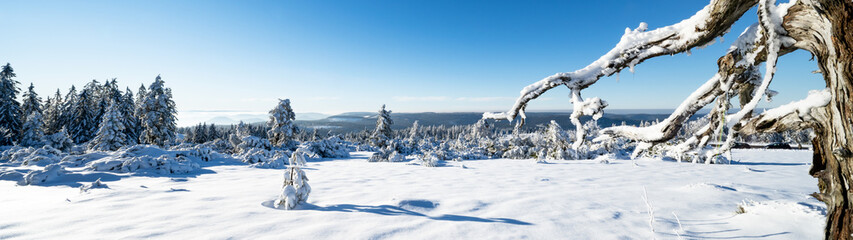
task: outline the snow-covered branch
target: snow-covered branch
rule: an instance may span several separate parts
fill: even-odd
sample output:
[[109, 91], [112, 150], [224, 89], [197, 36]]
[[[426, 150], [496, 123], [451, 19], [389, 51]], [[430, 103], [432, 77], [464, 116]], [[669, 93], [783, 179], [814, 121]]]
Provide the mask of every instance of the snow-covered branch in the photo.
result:
[[775, 132], [793, 129], [798, 129], [808, 127], [818, 116], [817, 110], [827, 105], [831, 99], [831, 93], [828, 88], [823, 90], [812, 90], [805, 99], [789, 103], [767, 111], [745, 123], [739, 131], [743, 133], [750, 134], [764, 132]]
[[572, 144], [572, 149], [577, 150], [584, 143], [585, 139], [586, 131], [581, 123], [579, 118], [582, 116], [592, 116], [596, 120], [602, 117], [604, 108], [608, 106], [606, 102], [597, 97], [590, 98], [583, 100], [580, 94], [580, 90], [572, 90], [572, 95], [573, 111], [570, 117], [572, 123], [576, 128], [576, 141]]
[[764, 60], [760, 58], [766, 56], [764, 45], [763, 31], [757, 24], [753, 24], [741, 34], [726, 54], [718, 60], [719, 69], [717, 73], [684, 100], [669, 117], [654, 125], [646, 127], [622, 126], [609, 127], [602, 130], [602, 134], [623, 137], [639, 141], [650, 142], [659, 142], [666, 141], [674, 137], [685, 122], [699, 110], [727, 92], [731, 91], [736, 83], [745, 83], [754, 78], [757, 64]]
[[647, 24], [642, 23], [635, 30], [627, 29], [618, 44], [610, 51], [586, 67], [573, 72], [559, 73], [545, 78], [524, 88], [513, 107], [509, 111], [502, 113], [490, 113], [484, 114], [484, 118], [513, 120], [521, 112], [525, 109], [528, 102], [538, 97], [547, 91], [560, 85], [564, 85], [573, 90], [581, 90], [593, 84], [602, 77], [609, 76], [626, 68], [631, 68], [644, 60], [658, 56], [677, 54], [698, 46], [702, 46], [713, 42], [715, 38], [728, 32], [730, 27], [743, 13], [756, 4], [757, 0], [713, 0], [704, 8], [691, 17], [676, 24], [647, 31]]

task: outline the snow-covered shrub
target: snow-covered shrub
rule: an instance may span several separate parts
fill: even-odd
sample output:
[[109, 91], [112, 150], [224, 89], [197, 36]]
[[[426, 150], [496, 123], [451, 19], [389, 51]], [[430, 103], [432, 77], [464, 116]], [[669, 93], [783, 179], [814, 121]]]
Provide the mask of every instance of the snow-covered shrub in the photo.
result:
[[246, 151], [238, 156], [241, 161], [248, 164], [252, 167], [263, 168], [272, 168], [279, 169], [284, 168], [289, 160], [285, 153], [278, 151], [271, 151], [263, 149], [257, 148], [251, 148]]
[[0, 154], [0, 162], [7, 162], [11, 161], [14, 155], [19, 151], [26, 148], [18, 146], [12, 146], [10, 147], [9, 147], [1, 153]]
[[252, 164], [269, 161], [267, 157], [271, 155], [271, 153], [267, 150], [256, 148], [245, 150], [240, 156], [241, 161], [248, 164]]
[[44, 146], [40, 148], [35, 148], [29, 147], [25, 148], [21, 147], [14, 147], [7, 150], [0, 154], [0, 161], [5, 161], [15, 163], [22, 165], [31, 165], [44, 166], [59, 162], [63, 156], [62, 152], [49, 146]]
[[305, 157], [306, 153], [300, 149], [296, 150], [298, 151], [293, 152], [293, 153], [290, 159], [289, 164], [292, 166], [302, 166], [306, 165], [306, 159]]
[[441, 158], [436, 152], [431, 151], [423, 154], [420, 158], [421, 165], [427, 167], [437, 167], [442, 159]]
[[390, 154], [387, 159], [388, 159], [389, 162], [401, 162], [405, 160], [405, 156], [395, 151]]
[[87, 168], [92, 170], [101, 171], [131, 172], [146, 171], [152, 171], [162, 174], [188, 173], [200, 168], [199, 164], [188, 158], [186, 154], [181, 151], [172, 151], [164, 150], [154, 145], [134, 145], [134, 146], [122, 148], [115, 152], [105, 157], [92, 161], [87, 164]]
[[197, 145], [187, 151], [192, 156], [196, 157], [203, 161], [209, 161], [212, 159], [212, 155], [213, 151], [210, 147], [203, 145]]
[[[284, 173], [284, 180], [282, 190], [278, 200], [274, 204], [276, 208], [283, 208], [288, 210], [293, 209], [299, 204], [306, 202], [311, 191], [311, 187], [308, 183], [308, 179], [300, 165], [296, 164], [292, 164]], [[301, 157], [301, 153], [294, 153], [293, 160]], [[298, 163], [297, 159], [293, 163]]]
[[280, 169], [286, 168], [286, 164], [288, 160], [288, 158], [287, 157], [282, 155], [277, 157], [268, 158], [267, 161], [261, 162], [256, 163], [251, 165], [251, 167], [259, 168]]
[[213, 150], [217, 152], [224, 153], [232, 152], [233, 151], [233, 147], [228, 141], [221, 139], [216, 139], [208, 143], [202, 144], [209, 147]]
[[523, 146], [511, 146], [507, 151], [503, 152], [502, 157], [502, 158], [515, 159], [525, 159], [530, 158], [530, 156], [527, 152], [527, 147]]
[[246, 136], [241, 139], [241, 143], [237, 145], [235, 149], [239, 153], [243, 153], [251, 149], [258, 149], [269, 150], [271, 147], [269, 140], [253, 136]]
[[326, 139], [317, 141], [306, 142], [301, 144], [299, 148], [316, 154], [322, 158], [346, 158], [350, 156], [348, 152], [355, 150], [350, 143], [342, 140], [336, 136], [333, 136]]
[[74, 155], [67, 155], [62, 158], [61, 162], [63, 166], [70, 167], [78, 167], [86, 165], [90, 162], [104, 158], [110, 156], [110, 152], [91, 152], [86, 154]]
[[45, 166], [51, 164], [56, 163], [60, 161], [62, 157], [62, 152], [52, 147], [48, 146], [44, 146], [40, 148], [35, 148], [30, 154], [20, 161], [22, 165], [32, 165]]
[[372, 154], [368, 160], [368, 162], [387, 162], [389, 157], [394, 150], [393, 150], [389, 147], [384, 147], [386, 148], [382, 148], [378, 151]]
[[45, 144], [50, 146], [61, 151], [68, 151], [74, 146], [73, 142], [64, 127], [60, 131], [53, 134], [47, 135], [44, 138]]
[[28, 173], [17, 183], [20, 185], [28, 185], [39, 184], [51, 181], [64, 175], [68, 172], [64, 167], [58, 164], [51, 164], [40, 170], [35, 170]]
[[378, 151], [379, 148], [368, 145], [360, 144], [356, 146], [355, 150], [358, 151], [363, 151], [374, 152]]
[[538, 163], [546, 163], [547, 155], [548, 155], [546, 150], [541, 148], [537, 156], [536, 161]]

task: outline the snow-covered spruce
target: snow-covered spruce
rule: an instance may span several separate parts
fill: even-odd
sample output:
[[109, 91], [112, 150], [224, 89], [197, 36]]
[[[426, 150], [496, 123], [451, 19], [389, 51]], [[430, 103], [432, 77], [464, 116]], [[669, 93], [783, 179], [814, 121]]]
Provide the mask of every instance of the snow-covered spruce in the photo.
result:
[[62, 120], [62, 110], [63, 102], [61, 94], [57, 88], [57, 91], [53, 97], [48, 97], [44, 107], [43, 113], [45, 133], [47, 135], [56, 133], [65, 126]]
[[287, 210], [294, 209], [298, 204], [306, 202], [311, 191], [311, 187], [308, 183], [308, 179], [301, 167], [304, 166], [304, 158], [300, 152], [295, 152], [291, 158], [290, 166], [284, 171], [284, 180], [280, 196], [274, 203], [275, 208], [283, 208]]
[[270, 119], [268, 123], [270, 129], [267, 133], [270, 143], [276, 147], [289, 149], [295, 145], [293, 138], [296, 131], [294, 123], [295, 118], [295, 114], [291, 108], [289, 99], [279, 99], [279, 102], [274, 109], [270, 110]]
[[164, 82], [158, 74], [155, 80], [149, 87], [145, 94], [139, 113], [141, 118], [142, 132], [140, 138], [142, 143], [158, 145], [159, 146], [166, 146], [170, 144], [175, 140], [176, 134], [176, 113], [175, 104], [172, 98], [172, 94], [171, 89], [165, 87]]
[[44, 145], [44, 134], [43, 121], [42, 116], [40, 112], [34, 110], [26, 119], [22, 127], [21, 133], [21, 137], [19, 145], [27, 147], [39, 147]]
[[12, 145], [14, 141], [17, 141], [18, 137], [17, 131], [21, 128], [21, 114], [22, 116], [20, 105], [16, 98], [20, 90], [18, 86], [19, 82], [13, 79], [16, 75], [12, 67], [7, 63], [0, 71], [0, 146], [7, 145]]
[[372, 135], [372, 145], [379, 147], [385, 147], [389, 139], [393, 138], [393, 131], [390, 126], [393, 125], [393, 121], [390, 117], [391, 111], [385, 109], [384, 103], [381, 108], [378, 112], [376, 127]]
[[38, 113], [39, 115], [43, 115], [42, 100], [34, 90], [34, 84], [32, 82], [27, 91], [23, 95], [21, 109], [21, 117], [24, 122], [28, 121], [29, 116], [34, 113]]
[[71, 106], [70, 119], [68, 130], [74, 142], [80, 144], [87, 142], [93, 138], [96, 133], [98, 126], [97, 122], [98, 112], [97, 107], [95, 107], [95, 97], [92, 89], [84, 88], [78, 97], [73, 98], [74, 102]]
[[124, 117], [120, 109], [119, 103], [115, 102], [111, 102], [102, 118], [99, 129], [96, 135], [88, 144], [89, 149], [93, 150], [108, 151], [114, 151], [129, 143], [126, 133]]
[[134, 97], [132, 91], [128, 88], [127, 88], [124, 95], [122, 96], [119, 107], [119, 111], [124, 118], [125, 133], [127, 140], [127, 145], [134, 145], [138, 143], [141, 132], [140, 127], [140, 119], [135, 115], [136, 109], [136, 105], [134, 101]]
[[546, 154], [548, 159], [557, 160], [566, 160], [571, 158], [574, 153], [570, 148], [569, 137], [556, 121], [552, 120], [549, 124], [545, 133], [545, 139], [548, 144], [548, 149]]

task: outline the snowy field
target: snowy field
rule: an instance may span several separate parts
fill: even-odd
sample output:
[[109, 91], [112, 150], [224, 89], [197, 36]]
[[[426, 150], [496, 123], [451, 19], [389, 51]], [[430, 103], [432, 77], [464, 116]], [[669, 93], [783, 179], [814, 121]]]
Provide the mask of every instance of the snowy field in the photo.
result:
[[[236, 160], [216, 159], [187, 174], [160, 175], [156, 174], [137, 175], [99, 172], [66, 175], [43, 186], [17, 186], [15, 181], [0, 181], [0, 239], [113, 239], [138, 238], [205, 239], [602, 239], [821, 239], [825, 207], [807, 194], [817, 191], [817, 180], [807, 175], [811, 151], [773, 150], [735, 150], [733, 165], [714, 165], [679, 163], [648, 159], [611, 161], [610, 165], [592, 161], [553, 161], [543, 164], [528, 160], [481, 160], [447, 163], [440, 167], [430, 168], [408, 163], [368, 163], [366, 152], [355, 152], [350, 159], [312, 161], [304, 168], [313, 189], [307, 204], [289, 211], [272, 208], [272, 202], [281, 191], [283, 170], [252, 168]], [[107, 187], [82, 192], [79, 187], [100, 177]], [[651, 228], [648, 205], [654, 211]], [[745, 213], [738, 213], [741, 205]]]

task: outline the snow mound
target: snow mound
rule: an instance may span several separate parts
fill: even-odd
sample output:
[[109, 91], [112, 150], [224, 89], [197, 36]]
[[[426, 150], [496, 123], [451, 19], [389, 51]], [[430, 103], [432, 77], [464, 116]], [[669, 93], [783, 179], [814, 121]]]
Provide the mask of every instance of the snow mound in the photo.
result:
[[98, 171], [131, 172], [146, 171], [152, 171], [161, 174], [167, 174], [186, 173], [191, 172], [200, 168], [199, 164], [189, 158], [186, 151], [175, 151], [165, 150], [153, 145], [136, 145], [131, 147], [121, 149], [102, 158], [92, 161], [87, 164], [87, 169]]
[[52, 164], [45, 167], [44, 169], [32, 171], [26, 174], [18, 183], [20, 185], [28, 185], [44, 183], [54, 180], [68, 173], [63, 166], [61, 166], [58, 164]]
[[44, 146], [40, 148], [34, 148], [30, 147], [26, 148], [20, 147], [14, 147], [0, 154], [0, 162], [6, 162], [15, 163], [26, 166], [28, 165], [45, 166], [59, 162], [61, 160], [63, 153], [55, 148], [48, 146]]
[[[770, 228], [783, 229], [823, 229], [825, 224], [826, 207], [824, 207], [804, 202], [799, 202], [779, 200], [759, 202], [748, 200], [740, 205], [742, 213], [737, 214], [731, 219], [730, 224], [734, 226], [750, 226], [750, 230], [758, 232], [770, 232]], [[785, 236], [786, 239], [808, 239], [813, 236], [806, 235], [803, 233], [793, 232]]]
[[109, 188], [106, 184], [102, 183], [100, 178], [95, 181], [89, 184], [86, 184], [80, 187], [80, 192], [82, 193], [87, 192], [92, 189], [99, 188]]

